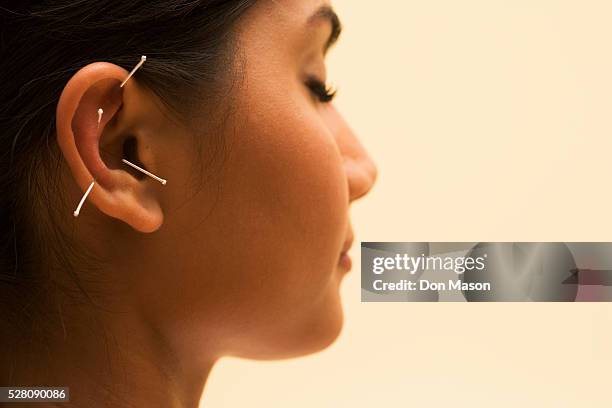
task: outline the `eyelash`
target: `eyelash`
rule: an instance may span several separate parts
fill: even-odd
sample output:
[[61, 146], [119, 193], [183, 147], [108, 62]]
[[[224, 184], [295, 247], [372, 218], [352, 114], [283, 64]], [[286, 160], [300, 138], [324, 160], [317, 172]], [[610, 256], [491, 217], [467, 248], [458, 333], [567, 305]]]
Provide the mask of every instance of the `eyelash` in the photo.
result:
[[313, 95], [322, 103], [330, 103], [334, 98], [337, 92], [336, 90], [328, 86], [322, 81], [314, 77], [310, 77], [306, 82], [307, 87], [308, 87]]

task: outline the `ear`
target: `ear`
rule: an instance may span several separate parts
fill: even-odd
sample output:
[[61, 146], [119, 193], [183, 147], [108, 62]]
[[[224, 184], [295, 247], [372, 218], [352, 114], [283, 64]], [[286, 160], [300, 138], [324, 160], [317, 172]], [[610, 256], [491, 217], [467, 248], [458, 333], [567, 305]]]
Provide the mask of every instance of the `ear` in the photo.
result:
[[[116, 65], [97, 61], [80, 69], [66, 84], [59, 100], [56, 115], [58, 145], [75, 181], [83, 193], [94, 180], [94, 186], [87, 199], [88, 204], [98, 208], [101, 212], [124, 222], [141, 232], [152, 232], [158, 229], [164, 220], [158, 197], [163, 188], [161, 184], [136, 172], [121, 162], [123, 157], [143, 168], [148, 167], [138, 159], [138, 140], [148, 136], [142, 115], [129, 115], [124, 111], [138, 111], [140, 103], [147, 95], [135, 83], [132, 77], [123, 88], [119, 85], [128, 76], [127, 71]], [[155, 162], [154, 151], [147, 149], [147, 160], [152, 166]], [[98, 126], [98, 111], [101, 107], [103, 111], [102, 120]], [[132, 157], [124, 157], [127, 151]]]

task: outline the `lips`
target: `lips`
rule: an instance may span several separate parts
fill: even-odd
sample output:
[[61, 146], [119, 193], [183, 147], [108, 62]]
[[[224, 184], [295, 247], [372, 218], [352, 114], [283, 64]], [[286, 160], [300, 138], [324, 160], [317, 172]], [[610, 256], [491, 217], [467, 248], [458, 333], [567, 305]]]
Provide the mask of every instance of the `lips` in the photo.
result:
[[354, 237], [352, 231], [350, 231], [348, 236], [345, 241], [340, 254], [338, 263], [341, 268], [346, 270], [350, 270], [352, 265], [352, 261], [348, 253], [348, 252], [351, 247], [353, 243]]

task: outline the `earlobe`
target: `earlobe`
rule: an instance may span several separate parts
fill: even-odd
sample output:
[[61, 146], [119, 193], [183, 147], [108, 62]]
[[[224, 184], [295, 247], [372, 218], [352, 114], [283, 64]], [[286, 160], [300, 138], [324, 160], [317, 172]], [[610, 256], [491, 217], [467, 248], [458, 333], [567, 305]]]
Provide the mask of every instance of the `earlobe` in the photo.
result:
[[120, 114], [124, 99], [124, 92], [137, 92], [129, 84], [124, 87], [119, 86], [129, 74], [122, 68], [112, 64], [100, 62], [88, 65], [77, 72], [66, 85], [59, 100], [56, 116], [58, 144], [76, 182], [83, 192], [89, 191], [88, 202], [99, 209], [102, 213], [125, 222], [140, 232], [152, 232], [158, 229], [163, 221], [163, 216], [155, 188], [122, 169], [109, 167], [102, 158], [101, 153], [102, 135], [107, 124], [113, 130], [105, 132], [107, 148], [112, 151], [113, 163], [121, 163], [121, 148], [117, 147], [125, 138], [125, 129], [135, 125], [125, 123]]

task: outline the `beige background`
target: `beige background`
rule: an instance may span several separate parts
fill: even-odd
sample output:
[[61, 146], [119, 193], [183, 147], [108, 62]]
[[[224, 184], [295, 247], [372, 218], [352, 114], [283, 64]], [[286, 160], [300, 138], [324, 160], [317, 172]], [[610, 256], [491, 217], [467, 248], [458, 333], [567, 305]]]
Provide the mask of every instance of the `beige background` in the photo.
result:
[[[352, 208], [357, 241], [493, 241], [497, 240], [612, 241], [611, 187], [612, 163], [612, 1], [481, 0], [371, 1], [335, 0], [335, 5], [346, 26], [341, 42], [329, 57], [330, 78], [339, 86], [338, 105], [378, 162], [381, 178], [370, 196]], [[360, 270], [357, 264], [341, 288], [347, 321], [339, 340], [326, 351], [301, 359], [266, 363], [227, 359], [214, 367], [201, 404], [207, 407], [518, 407], [612, 407], [610, 383], [612, 360], [612, 304], [360, 304]], [[358, 244], [352, 252], [356, 265], [359, 259]]]

